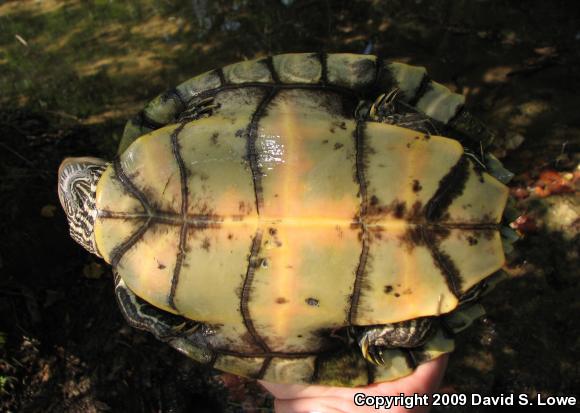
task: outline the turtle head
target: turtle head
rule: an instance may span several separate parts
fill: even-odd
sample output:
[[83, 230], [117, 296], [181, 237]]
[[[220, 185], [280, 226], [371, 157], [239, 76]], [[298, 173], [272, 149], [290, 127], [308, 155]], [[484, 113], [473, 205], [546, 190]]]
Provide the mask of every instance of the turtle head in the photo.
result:
[[97, 214], [96, 201], [96, 194], [97, 184], [107, 164], [104, 160], [90, 157], [83, 157], [79, 158], [67, 158], [60, 164], [58, 175], [58, 193], [61, 204], [67, 216], [71, 237], [91, 253], [100, 256], [96, 244], [94, 234], [94, 225]]

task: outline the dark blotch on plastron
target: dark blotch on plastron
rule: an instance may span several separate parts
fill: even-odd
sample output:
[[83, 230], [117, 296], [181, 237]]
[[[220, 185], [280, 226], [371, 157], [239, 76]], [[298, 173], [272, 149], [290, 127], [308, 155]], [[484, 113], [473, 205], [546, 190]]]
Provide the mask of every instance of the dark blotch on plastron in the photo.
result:
[[470, 246], [476, 245], [478, 242], [478, 241], [475, 237], [471, 236], [468, 236], [467, 239]]
[[201, 245], [202, 249], [206, 250], [204, 251], [209, 251], [210, 247], [210, 241], [208, 237], [205, 237]]
[[369, 237], [369, 241], [373, 240], [374, 239], [381, 240], [382, 238], [382, 233], [384, 232], [384, 228], [379, 226], [374, 228], [369, 228], [368, 231], [372, 236], [373, 237]]
[[245, 135], [246, 129], [239, 129], [235, 132], [235, 136], [239, 138], [243, 138]]
[[324, 139], [323, 141], [322, 139], [322, 144], [326, 144], [330, 141], [328, 139]]
[[413, 192], [417, 193], [418, 192], [422, 190], [422, 187], [419, 181], [415, 179], [416, 180], [413, 180], [412, 188]]
[[229, 233], [231, 234], [228, 234], [227, 238], [230, 240], [233, 239], [233, 234]]
[[403, 201], [399, 202], [397, 202], [395, 203], [393, 213], [396, 218], [401, 219], [404, 217], [406, 210], [406, 203]]
[[480, 231], [480, 233], [484, 238], [485, 239], [489, 241], [493, 239], [496, 233], [496, 231], [494, 230], [488, 229], [490, 230], [484, 230]]
[[249, 203], [245, 203], [244, 201], [240, 201], [238, 207], [238, 209], [241, 214], [245, 214], [248, 215], [251, 213], [252, 209]]
[[289, 301], [285, 298], [283, 297], [279, 297], [276, 299], [276, 303], [279, 304], [284, 304], [288, 302]]
[[411, 251], [417, 246], [421, 246], [425, 244], [425, 242], [422, 228], [419, 226], [412, 226], [398, 239], [406, 246], [409, 251]]
[[458, 161], [440, 181], [436, 192], [426, 205], [425, 210], [425, 216], [430, 221], [434, 221], [445, 220], [445, 216], [447, 209], [457, 197], [462, 194], [469, 176], [469, 162], [466, 156], [462, 155]]
[[410, 221], [416, 221], [421, 219], [423, 215], [423, 207], [421, 202], [420, 201], [416, 201], [411, 207], [407, 215], [407, 219]]
[[219, 133], [215, 132], [211, 135], [210, 140], [213, 145], [216, 145], [218, 141]]
[[159, 269], [161, 270], [166, 268], [166, 266], [164, 264], [160, 263], [158, 263], [158, 269]]
[[268, 231], [271, 236], [275, 236], [277, 233], [277, 229], [272, 227], [268, 229]]
[[319, 305], [319, 300], [311, 297], [305, 300], [306, 303], [311, 306], [318, 307]]
[[344, 145], [341, 143], [335, 143], [334, 148], [336, 150], [337, 150], [343, 147]]
[[390, 294], [393, 290], [394, 289], [393, 286], [389, 285], [387, 285], [384, 287], [384, 291], [386, 294]]
[[400, 297], [400, 294], [398, 293], [394, 293], [394, 295], [396, 298]]

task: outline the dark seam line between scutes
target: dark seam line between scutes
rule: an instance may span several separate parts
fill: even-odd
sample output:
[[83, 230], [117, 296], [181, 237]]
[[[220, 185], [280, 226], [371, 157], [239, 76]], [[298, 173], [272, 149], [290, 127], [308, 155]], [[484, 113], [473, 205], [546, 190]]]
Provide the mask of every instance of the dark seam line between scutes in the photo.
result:
[[424, 242], [431, 254], [436, 266], [440, 269], [442, 274], [444, 277], [450, 291], [458, 298], [459, 300], [462, 294], [461, 289], [461, 279], [453, 263], [451, 262], [453, 268], [450, 268], [446, 263], [442, 253], [432, 240], [431, 236], [427, 232], [425, 228], [421, 227], [421, 236]]
[[375, 65], [374, 75], [374, 79], [365, 89], [363, 95], [367, 98], [376, 98], [377, 94], [384, 92], [378, 90], [378, 83], [381, 75], [384, 68], [384, 60], [380, 56], [376, 56]]
[[258, 133], [258, 124], [261, 117], [263, 116], [267, 106], [277, 93], [277, 88], [272, 88], [262, 99], [252, 116], [246, 133], [247, 139], [247, 156], [251, 171], [254, 185], [255, 202], [257, 214], [259, 215], [262, 208], [263, 201], [262, 174], [258, 162], [258, 156], [255, 145]]
[[273, 59], [271, 55], [264, 60], [264, 61], [269, 71], [272, 78], [273, 82], [277, 84], [280, 83], [280, 80], [277, 72], [274, 67], [273, 63]]
[[263, 378], [268, 368], [271, 363], [272, 359], [272, 357], [265, 357], [264, 360], [260, 369], [256, 375], [254, 379], [259, 380]]
[[430, 82], [431, 84], [431, 79], [427, 73], [425, 73], [419, 85], [415, 94], [407, 103], [409, 105], [415, 107], [419, 101], [431, 87]]
[[321, 65], [321, 77], [320, 82], [325, 85], [328, 83], [328, 70], [327, 57], [327, 53], [325, 52], [321, 52], [317, 54]]
[[355, 325], [356, 317], [357, 317], [359, 301], [360, 301], [361, 287], [368, 256], [368, 243], [367, 238], [365, 233], [363, 232], [362, 248], [356, 272], [355, 280], [353, 288], [353, 292], [351, 298], [351, 303], [348, 316], [348, 323], [351, 325]]
[[438, 188], [435, 193], [427, 203], [425, 207], [425, 218], [429, 221], [436, 221], [442, 218], [447, 209], [451, 204], [454, 199], [462, 194], [469, 175], [468, 167], [469, 163], [465, 154], [463, 154], [447, 174], [440, 180]]
[[364, 170], [365, 142], [365, 123], [359, 120], [356, 124], [355, 135], [355, 160], [356, 176], [359, 188], [361, 199], [360, 221], [363, 222], [366, 215], [368, 199], [367, 190], [367, 185]]
[[351, 297], [348, 318], [348, 324], [353, 325], [357, 316], [357, 311], [359, 303], [362, 280], [365, 271], [368, 254], [368, 243], [367, 230], [364, 222], [367, 210], [367, 193], [366, 182], [364, 174], [364, 123], [358, 120], [355, 131], [355, 160], [356, 176], [359, 186], [359, 192], [361, 200], [361, 205], [359, 215], [359, 223], [361, 224], [362, 238], [362, 247], [356, 272], [355, 280]]
[[455, 128], [454, 123], [458, 120], [456, 119], [460, 118], [463, 113], [463, 112], [467, 110], [464, 104], [459, 104], [455, 112], [447, 122], [446, 125], [451, 128]]
[[317, 383], [319, 379], [319, 375], [322, 361], [321, 359], [322, 359], [321, 355], [316, 355], [314, 361], [314, 367], [312, 375], [310, 381], [312, 383]]
[[141, 239], [150, 226], [152, 221], [150, 217], [144, 224], [123, 243], [115, 247], [111, 253], [111, 266], [115, 269], [125, 253], [134, 245]]
[[123, 169], [119, 158], [116, 158], [113, 162], [113, 170], [117, 178], [121, 183], [125, 190], [126, 190], [132, 195], [139, 200], [148, 215], [151, 215], [151, 208], [147, 200], [142, 192], [136, 188], [136, 187], [127, 175]]
[[175, 296], [181, 270], [185, 254], [185, 246], [187, 231], [187, 224], [181, 225], [179, 241], [179, 251], [176, 258], [176, 261], [171, 280], [171, 287], [170, 292], [168, 298], [168, 305], [175, 310], [178, 311], [178, 310], [175, 304]]
[[[100, 210], [97, 218], [110, 219], [139, 220], [151, 218], [152, 222], [170, 225], [180, 226], [183, 222], [183, 218], [181, 214], [169, 212], [154, 210], [150, 214], [146, 213], [132, 213], [116, 212], [105, 210]], [[498, 231], [502, 224], [491, 222], [476, 223], [446, 222], [436, 222], [430, 223], [422, 221], [409, 220], [407, 223], [425, 227], [427, 229], [457, 229], [469, 231], [486, 230]], [[215, 216], [211, 216], [206, 214], [187, 214], [185, 219], [189, 226], [197, 227], [201, 229], [208, 227], [211, 228], [218, 228], [223, 224], [223, 220], [216, 220]], [[352, 224], [361, 225], [360, 222], [350, 222], [348, 225]]]
[[[227, 85], [224, 73], [222, 68], [218, 68], [220, 69], [216, 69], [215, 72], [219, 78], [220, 79], [221, 87], [227, 86]], [[199, 94], [201, 95], [203, 92]], [[199, 95], [195, 96], [198, 97]]]
[[166, 125], [155, 121], [148, 116], [143, 109], [142, 111], [140, 111], [138, 115], [140, 126], [145, 127], [149, 129], [156, 130]]
[[168, 305], [178, 312], [178, 310], [175, 304], [175, 296], [181, 270], [185, 254], [185, 246], [187, 239], [187, 233], [188, 225], [186, 218], [188, 207], [188, 199], [187, 172], [180, 151], [180, 146], [178, 140], [179, 136], [186, 123], [182, 123], [174, 129], [171, 135], [171, 142], [172, 152], [177, 163], [180, 175], [181, 195], [182, 199], [181, 206], [181, 216], [183, 220], [180, 231], [178, 252], [175, 265], [172, 276], [170, 292], [168, 298]]
[[177, 115], [184, 111], [187, 107], [186, 101], [185, 100], [181, 95], [179, 91], [175, 88], [168, 91], [167, 94], [170, 95], [174, 96], [178, 102], [181, 106], [181, 110], [178, 110], [176, 114]]
[[258, 229], [253, 239], [250, 253], [248, 259], [248, 264], [246, 273], [243, 284], [240, 301], [240, 311], [242, 315], [245, 326], [257, 345], [267, 354], [270, 350], [264, 340], [260, 337], [255, 328], [249, 312], [248, 303], [250, 299], [249, 295], [250, 295], [255, 269], [257, 264], [256, 259], [260, 249], [262, 238], [262, 232]]

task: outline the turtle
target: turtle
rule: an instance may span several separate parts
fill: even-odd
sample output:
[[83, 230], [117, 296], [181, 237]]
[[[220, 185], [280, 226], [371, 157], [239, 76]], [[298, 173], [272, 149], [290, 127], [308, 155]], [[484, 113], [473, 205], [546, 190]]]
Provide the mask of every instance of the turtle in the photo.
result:
[[236, 63], [201, 74], [156, 97], [126, 125], [116, 158], [111, 162], [92, 157], [66, 158], [59, 167], [58, 192], [74, 240], [113, 267], [117, 302], [129, 325], [146, 330], [194, 360], [218, 370], [277, 383], [318, 384], [351, 387], [392, 380], [408, 375], [419, 365], [454, 350], [454, 336], [485, 312], [478, 300], [501, 279], [506, 257], [505, 214], [510, 174], [487, 150], [495, 134], [467, 110], [463, 96], [430, 79], [425, 68], [370, 55], [322, 52], [281, 54]]

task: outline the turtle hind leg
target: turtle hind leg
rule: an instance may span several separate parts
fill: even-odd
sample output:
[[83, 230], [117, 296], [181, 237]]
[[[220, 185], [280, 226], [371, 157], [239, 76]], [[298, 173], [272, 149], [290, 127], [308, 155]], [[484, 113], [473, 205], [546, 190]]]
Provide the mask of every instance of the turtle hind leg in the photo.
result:
[[357, 335], [357, 341], [361, 349], [364, 358], [376, 365], [383, 365], [384, 361], [382, 353], [383, 349], [404, 348], [415, 348], [424, 345], [433, 334], [436, 328], [432, 317], [424, 317], [396, 323], [375, 326], [371, 326], [362, 328]]
[[392, 354], [402, 351], [420, 363], [433, 359], [445, 353], [453, 351], [455, 335], [467, 328], [474, 322], [485, 315], [485, 310], [481, 304], [469, 300], [453, 311], [440, 316], [424, 317], [397, 323], [356, 328], [354, 335], [364, 358], [375, 366], [386, 367]]

